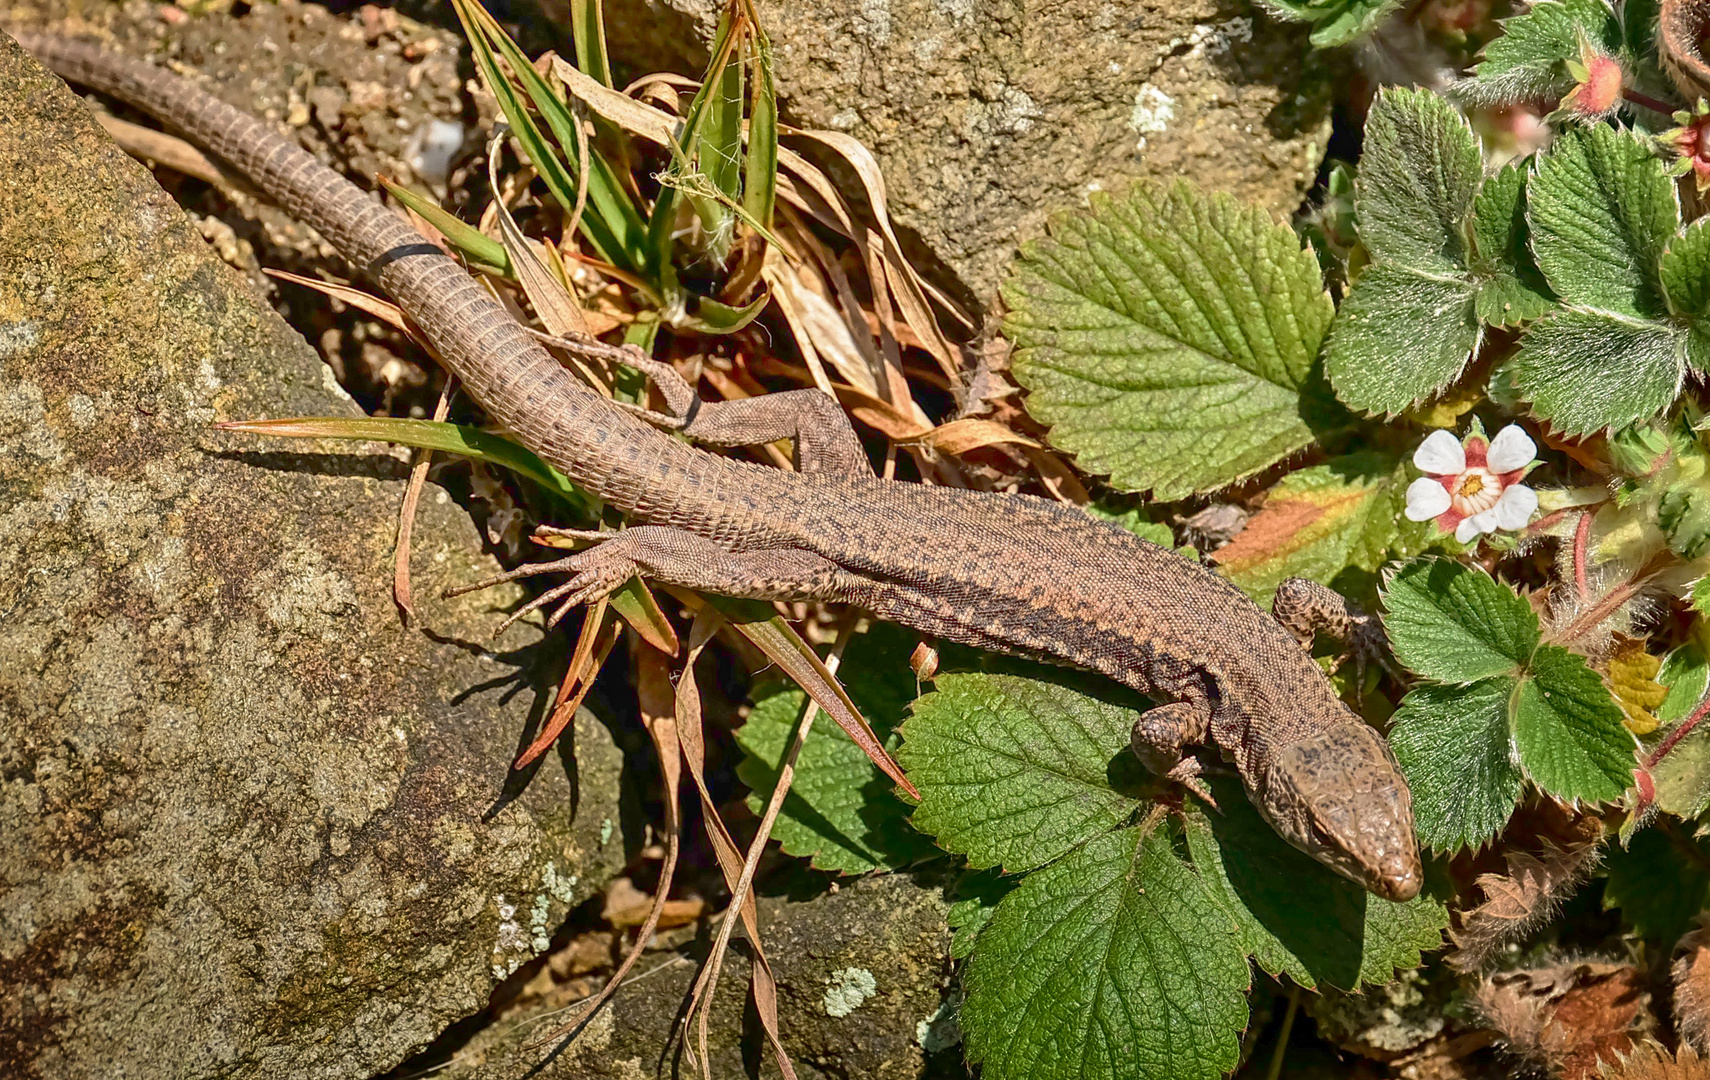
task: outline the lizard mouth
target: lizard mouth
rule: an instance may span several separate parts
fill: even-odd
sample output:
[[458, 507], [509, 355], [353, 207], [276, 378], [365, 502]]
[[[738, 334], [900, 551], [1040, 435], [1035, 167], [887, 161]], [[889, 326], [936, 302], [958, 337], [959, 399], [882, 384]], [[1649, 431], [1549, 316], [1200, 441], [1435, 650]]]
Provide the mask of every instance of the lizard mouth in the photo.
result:
[[1388, 873], [1374, 881], [1366, 882], [1367, 887], [1387, 900], [1400, 903], [1412, 900], [1420, 893], [1422, 886], [1422, 875], [1420, 867], [1416, 864]]

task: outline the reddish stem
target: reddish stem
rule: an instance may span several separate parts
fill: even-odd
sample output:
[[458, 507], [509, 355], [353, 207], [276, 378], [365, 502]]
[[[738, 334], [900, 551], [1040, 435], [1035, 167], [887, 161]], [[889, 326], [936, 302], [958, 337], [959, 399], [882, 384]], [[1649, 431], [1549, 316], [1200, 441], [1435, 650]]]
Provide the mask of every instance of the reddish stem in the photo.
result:
[[1623, 98], [1629, 102], [1663, 115], [1672, 117], [1677, 108], [1668, 104], [1637, 91], [1625, 88], [1622, 93]]
[[1581, 514], [1575, 530], [1572, 552], [1574, 579], [1578, 594], [1582, 602], [1589, 597], [1589, 589], [1587, 573], [1587, 549], [1593, 514], [1589, 512]]
[[1532, 522], [1526, 526], [1524, 531], [1529, 535], [1534, 536], [1542, 535], [1567, 516], [1571, 511], [1567, 509], [1554, 511]]
[[1689, 717], [1674, 728], [1645, 759], [1644, 767], [1647, 771], [1651, 770], [1710, 713], [1710, 694]]
[[1558, 637], [1559, 642], [1571, 642], [1593, 629], [1616, 609], [1644, 587], [1672, 556], [1665, 552], [1646, 563], [1630, 579], [1606, 593], [1598, 603], [1575, 618]]

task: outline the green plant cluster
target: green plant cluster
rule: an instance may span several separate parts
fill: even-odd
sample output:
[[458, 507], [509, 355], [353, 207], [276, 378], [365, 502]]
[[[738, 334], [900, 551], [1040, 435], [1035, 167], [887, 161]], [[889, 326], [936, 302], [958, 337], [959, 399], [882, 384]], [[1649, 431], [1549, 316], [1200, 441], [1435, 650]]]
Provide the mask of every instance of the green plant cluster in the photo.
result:
[[[1558, 108], [1549, 147], [1519, 160], [1492, 161], [1461, 107], [1569, 97], [1591, 74], [1586, 49], [1621, 66], [1622, 87], [1659, 90], [1646, 29], [1594, 0], [1545, 0], [1509, 22], [1456, 96], [1387, 88], [1371, 104], [1358, 168], [1334, 171], [1330, 206], [1301, 233], [1342, 238], [1319, 251], [1261, 211], [1184, 184], [1141, 187], [1055, 219], [1048, 238], [1029, 245], [1005, 290], [1014, 372], [1051, 441], [1121, 492], [1179, 501], [1241, 484], [1262, 489], [1246, 531], [1214, 555], [1222, 571], [1261, 603], [1290, 575], [1326, 581], [1381, 613], [1396, 669], [1350, 695], [1389, 734], [1413, 790], [1421, 840], [1442, 861], [1495, 844], [1528, 792], [1625, 824], [1631, 848], [1609, 854], [1605, 898], [1639, 934], [1678, 935], [1710, 898], [1710, 876], [1676, 866], [1710, 800], [1710, 738], [1691, 729], [1710, 681], [1702, 619], [1710, 551], [1710, 483], [1692, 376], [1706, 370], [1707, 230], [1683, 211], [1670, 152], [1629, 106], [1596, 117]], [[1384, 982], [1440, 945], [1453, 895], [1444, 878], [1406, 906], [1367, 897], [1277, 841], [1231, 783], [1216, 782], [1220, 814], [1166, 796], [1125, 752], [1137, 700], [1088, 676], [968, 658], [949, 666], [901, 720], [899, 758], [922, 793], [910, 821], [968, 866], [952, 916], [967, 991], [961, 1017], [968, 1055], [988, 1077], [1216, 1077], [1236, 1065], [1251, 965], [1309, 987]], [[1482, 453], [1483, 428], [1516, 423], [1548, 445], [1532, 522], [1463, 544], [1406, 514], [1415, 452], [1434, 427], [1470, 428], [1468, 454]], [[878, 776], [850, 747], [820, 781], [804, 769], [796, 789], [814, 813], [797, 814], [784, 848], [846, 870], [901, 867], [921, 854], [889, 839], [897, 819], [840, 793]], [[1378, 4], [1288, 5], [1326, 40], [1344, 40]], [[895, 678], [900, 701], [913, 683], [898, 651], [889, 664], [845, 668], [854, 680]], [[744, 735], [745, 748], [780, 747], [783, 719], [755, 713], [770, 735]], [[830, 857], [832, 834], [864, 838], [862, 858]], [[1691, 630], [1656, 616], [1658, 602], [1689, 614]]]

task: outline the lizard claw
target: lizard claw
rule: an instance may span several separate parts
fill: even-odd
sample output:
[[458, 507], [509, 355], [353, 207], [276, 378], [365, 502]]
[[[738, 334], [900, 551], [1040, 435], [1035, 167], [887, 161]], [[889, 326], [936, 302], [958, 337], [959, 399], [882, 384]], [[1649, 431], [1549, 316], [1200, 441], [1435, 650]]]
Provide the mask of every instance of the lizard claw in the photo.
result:
[[1213, 810], [1220, 814], [1222, 813], [1221, 808], [1212, 794], [1208, 786], [1203, 780], [1196, 778], [1180, 781], [1182, 787], [1205, 803]]
[[[598, 543], [615, 537], [614, 533], [591, 530], [573, 529], [539, 524], [534, 531], [533, 537], [538, 543], [549, 544], [551, 540], [560, 538], [592, 541]], [[566, 545], [551, 545], [561, 547]]]
[[1199, 798], [1217, 812], [1222, 812], [1205, 781], [1200, 776], [1202, 765], [1198, 757], [1183, 757], [1174, 767], [1164, 774], [1166, 779], [1176, 783]]
[[1403, 677], [1391, 660], [1388, 652], [1386, 635], [1377, 617], [1369, 614], [1362, 614], [1353, 618], [1346, 638], [1345, 647], [1337, 656], [1330, 671], [1335, 672], [1351, 659], [1354, 666], [1354, 682], [1356, 693], [1362, 699], [1365, 694], [1367, 672], [1373, 666], [1399, 680]]
[[535, 597], [504, 619], [494, 631], [495, 638], [529, 613], [557, 603], [546, 624], [550, 631], [575, 607], [607, 595], [637, 573], [637, 563], [615, 541], [618, 537], [610, 533], [542, 527], [538, 532], [548, 535], [600, 541], [595, 545], [560, 560], [531, 564], [482, 581], [444, 590], [442, 597], [449, 598], [492, 587], [505, 582], [551, 573], [568, 573], [570, 579]]

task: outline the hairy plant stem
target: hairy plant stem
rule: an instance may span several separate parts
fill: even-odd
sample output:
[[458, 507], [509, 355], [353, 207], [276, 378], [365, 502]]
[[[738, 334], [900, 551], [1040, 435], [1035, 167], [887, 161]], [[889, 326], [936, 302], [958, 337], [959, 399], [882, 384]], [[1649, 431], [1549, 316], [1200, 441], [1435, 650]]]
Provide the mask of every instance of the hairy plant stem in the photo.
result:
[[1678, 108], [1635, 90], [1625, 89], [1621, 93], [1624, 100], [1665, 116], [1671, 117]]
[[1575, 618], [1558, 637], [1559, 642], [1571, 642], [1589, 632], [1642, 589], [1651, 577], [1663, 568], [1670, 556], [1664, 553], [1654, 557], [1628, 580], [1610, 590], [1592, 607]]
[[1574, 580], [1579, 599], [1583, 602], [1589, 597], [1589, 588], [1587, 570], [1588, 545], [1593, 516], [1591, 510], [1582, 513], [1576, 525], [1572, 551]]
[[1710, 694], [1688, 718], [1675, 726], [1644, 760], [1643, 767], [1648, 771], [1652, 769], [1665, 757], [1710, 714]]

